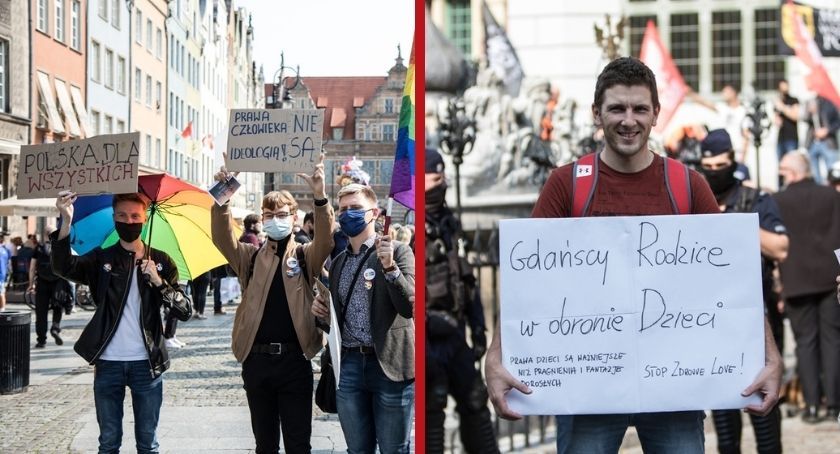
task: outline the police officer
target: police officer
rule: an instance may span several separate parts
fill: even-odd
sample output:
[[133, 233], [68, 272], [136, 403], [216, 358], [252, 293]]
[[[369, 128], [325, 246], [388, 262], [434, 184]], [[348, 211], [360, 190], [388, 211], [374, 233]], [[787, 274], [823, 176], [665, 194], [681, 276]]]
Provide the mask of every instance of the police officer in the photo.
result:
[[[777, 307], [779, 296], [774, 290], [772, 273], [777, 263], [786, 259], [788, 248], [788, 239], [777, 204], [769, 195], [757, 189], [742, 185], [737, 175], [737, 164], [729, 135], [724, 129], [718, 129], [710, 132], [701, 143], [701, 172], [705, 177], [714, 193], [723, 213], [759, 213], [760, 246], [762, 257], [762, 286], [766, 313], [776, 344], [781, 352], [783, 348], [783, 319]], [[781, 415], [778, 405], [766, 416], [750, 415], [755, 434], [757, 449], [759, 453], [781, 453]], [[721, 453], [740, 453], [741, 415], [739, 410], [713, 410], [713, 418], [718, 437], [718, 448]]]
[[[486, 351], [485, 321], [475, 277], [463, 254], [459, 252], [459, 242], [462, 234], [460, 222], [445, 205], [446, 184], [444, 178], [444, 164], [441, 156], [435, 149], [427, 148], [425, 171], [426, 212], [425, 216], [426, 246], [426, 367], [427, 393], [426, 397], [427, 449], [429, 453], [442, 453], [444, 449], [444, 419], [448, 393], [453, 396], [460, 419], [460, 434], [464, 450], [469, 453], [494, 453], [499, 452], [490, 419], [487, 390], [475, 365]], [[466, 343], [466, 323], [470, 326], [472, 349]]]

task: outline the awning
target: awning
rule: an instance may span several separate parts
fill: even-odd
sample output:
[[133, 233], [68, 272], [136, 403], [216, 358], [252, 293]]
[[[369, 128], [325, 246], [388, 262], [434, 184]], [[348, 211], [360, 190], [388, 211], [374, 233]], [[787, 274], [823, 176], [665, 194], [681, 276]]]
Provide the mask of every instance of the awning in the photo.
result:
[[354, 97], [353, 103], [353, 107], [355, 108], [359, 108], [364, 106], [364, 98], [362, 97]]
[[0, 216], [25, 216], [58, 217], [59, 213], [55, 206], [56, 198], [44, 198], [20, 200], [15, 196], [0, 200]]
[[61, 118], [57, 110], [54, 97], [51, 89], [48, 75], [38, 72], [39, 90], [42, 103], [46, 105], [49, 123], [49, 128], [53, 130], [54, 132], [63, 134], [65, 131]]
[[64, 117], [69, 126], [71, 136], [78, 138], [81, 134], [74, 109], [64, 81], [55, 78], [56, 91], [60, 107], [64, 114]]
[[90, 137], [96, 134], [91, 128], [88, 115], [86, 111], [85, 103], [80, 90], [78, 87], [71, 85], [70, 90], [74, 106], [78, 116], [80, 125], [85, 138]]
[[330, 123], [330, 128], [344, 128], [347, 116], [345, 110], [342, 108], [333, 108]]
[[316, 103], [316, 107], [320, 108], [324, 108], [327, 106], [328, 102], [328, 97], [323, 96], [319, 96], [317, 99]]
[[23, 144], [6, 139], [0, 138], [0, 154], [15, 155], [20, 155], [20, 148]]

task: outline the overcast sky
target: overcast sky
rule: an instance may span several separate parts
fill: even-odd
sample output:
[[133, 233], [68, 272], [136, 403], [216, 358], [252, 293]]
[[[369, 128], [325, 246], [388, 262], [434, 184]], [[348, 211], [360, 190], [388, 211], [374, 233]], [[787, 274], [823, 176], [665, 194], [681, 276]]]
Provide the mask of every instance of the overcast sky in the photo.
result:
[[[234, 7], [244, 7], [252, 14], [255, 37], [254, 48], [254, 59], [258, 68], [262, 63], [267, 84], [271, 81], [280, 65], [280, 51], [285, 52], [285, 66], [300, 67], [301, 76], [385, 76], [397, 56], [397, 44], [401, 45], [403, 58], [407, 67], [414, 29], [414, 0], [280, 0], [234, 0]], [[292, 75], [288, 70], [283, 75]]]

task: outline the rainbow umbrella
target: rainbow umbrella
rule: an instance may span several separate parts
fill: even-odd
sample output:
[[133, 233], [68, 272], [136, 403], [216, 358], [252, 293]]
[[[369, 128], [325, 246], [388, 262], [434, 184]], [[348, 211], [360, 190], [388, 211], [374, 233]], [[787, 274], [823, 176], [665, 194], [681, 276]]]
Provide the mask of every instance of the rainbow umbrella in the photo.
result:
[[[211, 236], [210, 209], [215, 200], [206, 191], [167, 174], [140, 175], [138, 192], [144, 194], [151, 201], [147, 214], [148, 219], [141, 234], [142, 241], [156, 249], [166, 252], [177, 263], [180, 280], [189, 280], [209, 270], [227, 262], [212, 242]], [[74, 217], [71, 226], [71, 246], [80, 256], [98, 247], [106, 248], [116, 243], [118, 239], [113, 220], [112, 194], [89, 196], [80, 196], [74, 204]]]

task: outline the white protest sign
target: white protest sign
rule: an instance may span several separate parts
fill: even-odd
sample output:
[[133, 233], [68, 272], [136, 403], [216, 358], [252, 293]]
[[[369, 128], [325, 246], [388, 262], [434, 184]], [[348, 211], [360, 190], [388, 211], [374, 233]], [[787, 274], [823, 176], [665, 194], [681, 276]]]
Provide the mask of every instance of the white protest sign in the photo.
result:
[[136, 192], [138, 187], [139, 132], [96, 136], [89, 139], [45, 144], [22, 146], [17, 183], [17, 195], [19, 199], [54, 197], [62, 190], [71, 190], [79, 194], [89, 194], [110, 193], [115, 194]]
[[319, 109], [240, 109], [231, 111], [228, 131], [226, 168], [231, 171], [248, 171], [269, 172], [276, 171], [309, 172], [316, 164], [321, 151], [324, 111]]
[[522, 414], [597, 414], [740, 408], [759, 401], [758, 396], [742, 397], [740, 393], [753, 382], [764, 363], [764, 324], [757, 214], [716, 214], [712, 215], [615, 217], [505, 220], [500, 222], [501, 318], [503, 363], [506, 369], [532, 389], [531, 396], [513, 390], [506, 395], [511, 408]]

